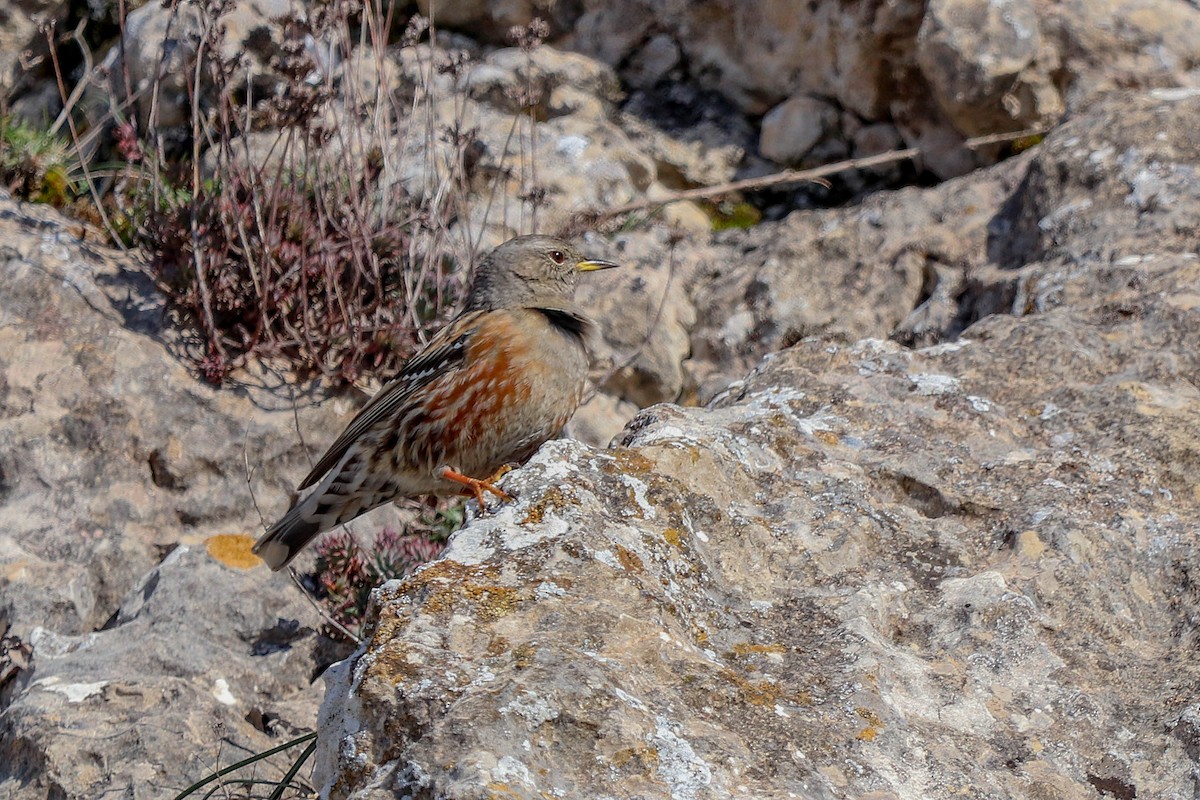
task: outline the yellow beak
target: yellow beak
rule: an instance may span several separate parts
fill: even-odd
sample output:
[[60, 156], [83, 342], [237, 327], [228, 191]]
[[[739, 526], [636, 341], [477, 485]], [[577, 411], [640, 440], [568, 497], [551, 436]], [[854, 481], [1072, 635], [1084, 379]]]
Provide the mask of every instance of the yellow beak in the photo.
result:
[[610, 261], [595, 259], [588, 259], [578, 263], [577, 268], [580, 272], [587, 272], [615, 268], [622, 265]]

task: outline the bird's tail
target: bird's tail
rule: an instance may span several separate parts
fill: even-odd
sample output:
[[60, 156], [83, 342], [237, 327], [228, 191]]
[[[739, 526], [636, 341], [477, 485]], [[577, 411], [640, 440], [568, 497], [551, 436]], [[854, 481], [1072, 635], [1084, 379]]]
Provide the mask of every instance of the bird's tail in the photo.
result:
[[297, 503], [256, 542], [252, 549], [274, 572], [282, 569], [305, 547], [321, 533], [347, 522], [385, 503], [394, 496], [395, 492], [356, 492], [347, 496], [337, 491], [338, 487], [322, 487]]
[[253, 550], [274, 572], [282, 569], [306, 546], [318, 535], [371, 510], [393, 498], [397, 492], [395, 484], [387, 482], [379, 486], [369, 471], [360, 469], [357, 455], [351, 451], [337, 467], [326, 474], [313, 492], [298, 502], [255, 543]]
[[295, 505], [279, 520], [254, 544], [253, 551], [275, 572], [284, 567], [310, 542], [323, 531], [333, 526], [327, 523], [324, 515], [317, 514], [323, 492], [317, 491]]

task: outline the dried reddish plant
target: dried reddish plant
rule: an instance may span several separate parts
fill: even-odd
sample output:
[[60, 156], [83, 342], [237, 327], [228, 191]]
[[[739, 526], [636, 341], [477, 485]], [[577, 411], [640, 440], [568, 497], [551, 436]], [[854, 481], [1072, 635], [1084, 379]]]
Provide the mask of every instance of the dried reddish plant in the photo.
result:
[[372, 590], [387, 580], [406, 577], [414, 568], [440, 555], [446, 544], [419, 533], [400, 533], [386, 528], [377, 535], [371, 548], [360, 547], [352, 535], [344, 530], [326, 537], [317, 545], [314, 575], [320, 601], [335, 622], [346, 630], [357, 632], [361, 627]]

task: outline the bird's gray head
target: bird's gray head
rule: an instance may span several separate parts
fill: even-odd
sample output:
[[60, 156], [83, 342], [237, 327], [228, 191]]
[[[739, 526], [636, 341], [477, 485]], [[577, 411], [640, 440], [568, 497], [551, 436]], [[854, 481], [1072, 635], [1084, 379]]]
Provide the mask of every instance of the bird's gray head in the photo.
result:
[[484, 258], [477, 268], [471, 289], [468, 310], [488, 310], [517, 307], [542, 308], [565, 308], [572, 304], [580, 273], [617, 267], [614, 262], [585, 258], [571, 243], [551, 237], [535, 235], [517, 237], [500, 245]]

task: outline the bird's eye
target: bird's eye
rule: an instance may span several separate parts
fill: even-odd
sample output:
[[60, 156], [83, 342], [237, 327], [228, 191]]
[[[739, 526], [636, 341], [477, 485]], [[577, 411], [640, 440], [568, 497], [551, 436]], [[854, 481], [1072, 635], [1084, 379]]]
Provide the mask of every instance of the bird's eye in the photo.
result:
[[557, 265], [562, 265], [565, 260], [565, 256], [563, 252], [559, 250], [553, 250], [548, 253], [550, 259]]

